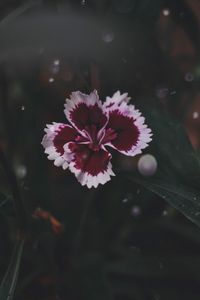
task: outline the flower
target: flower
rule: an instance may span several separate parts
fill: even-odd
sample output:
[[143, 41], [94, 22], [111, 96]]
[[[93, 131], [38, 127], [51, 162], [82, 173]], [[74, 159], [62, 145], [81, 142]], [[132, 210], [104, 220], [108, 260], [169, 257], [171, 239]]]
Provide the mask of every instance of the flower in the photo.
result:
[[96, 187], [100, 184], [104, 184], [109, 181], [114, 174], [112, 170], [111, 160], [112, 156], [108, 150], [110, 147], [127, 156], [134, 156], [141, 153], [141, 150], [147, 147], [152, 135], [151, 130], [144, 123], [144, 118], [138, 110], [132, 105], [128, 104], [130, 100], [127, 93], [122, 94], [118, 91], [111, 97], [107, 97], [103, 104], [95, 90], [88, 95], [76, 91], [71, 94], [70, 99], [66, 99], [64, 112], [69, 124], [58, 123], [54, 123], [46, 126], [45, 130], [46, 134], [43, 138], [42, 143], [49, 160], [54, 160], [54, 166], [61, 166], [64, 170], [68, 168], [76, 177], [83, 187], [85, 185], [89, 188]]

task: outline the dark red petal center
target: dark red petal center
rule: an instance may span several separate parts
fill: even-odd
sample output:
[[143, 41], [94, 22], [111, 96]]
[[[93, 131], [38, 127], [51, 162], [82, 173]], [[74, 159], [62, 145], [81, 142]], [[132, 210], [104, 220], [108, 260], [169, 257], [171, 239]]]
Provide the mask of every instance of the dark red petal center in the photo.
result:
[[110, 154], [106, 151], [99, 149], [99, 151], [94, 151], [87, 146], [89, 145], [74, 144], [70, 144], [69, 148], [75, 153], [75, 157], [74, 160], [75, 164], [75, 168], [84, 172], [88, 172], [90, 175], [95, 176], [102, 172], [102, 173], [106, 171], [107, 169], [110, 158]]
[[98, 130], [104, 126], [107, 120], [107, 119], [103, 112], [101, 108], [96, 104], [93, 106], [88, 106], [84, 103], [79, 103], [70, 113], [70, 117], [72, 121], [78, 129], [82, 130], [86, 128], [86, 127], [90, 128], [93, 124], [97, 129]]
[[139, 135], [139, 131], [137, 127], [134, 123], [134, 122], [133, 118], [124, 115], [118, 110], [113, 110], [115, 111], [111, 111], [109, 117], [109, 121], [106, 127], [108, 131], [108, 129], [112, 129], [116, 134], [116, 137], [110, 142], [120, 151], [128, 151], [137, 143]]
[[116, 131], [110, 128], [106, 128], [104, 132], [104, 136], [101, 141], [101, 144], [105, 144], [112, 141], [112, 140], [116, 139], [117, 135], [117, 133], [115, 132]]
[[67, 125], [64, 125], [64, 124], [60, 126], [56, 132], [56, 134], [53, 141], [55, 147], [57, 152], [59, 152], [62, 156], [64, 153], [64, 151], [63, 146], [68, 142], [72, 141], [76, 139], [78, 135], [76, 130], [73, 128]]

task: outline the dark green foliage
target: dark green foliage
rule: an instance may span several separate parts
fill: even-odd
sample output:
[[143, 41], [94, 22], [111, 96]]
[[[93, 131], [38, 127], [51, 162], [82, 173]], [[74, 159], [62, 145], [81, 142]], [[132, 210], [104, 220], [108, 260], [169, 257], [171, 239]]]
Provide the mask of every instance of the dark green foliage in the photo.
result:
[[[190, 39], [198, 57], [199, 41], [199, 29], [196, 17], [186, 1], [160, 0], [143, 0], [121, 1], [117, 0], [55, 1], [21, 1], [7, 0], [0, 3], [0, 158], [0, 273], [1, 279], [0, 300], [173, 300], [200, 300], [200, 156], [190, 144], [185, 127], [187, 113], [199, 88], [199, 78], [195, 77], [194, 83], [182, 79], [177, 63], [169, 52], [172, 41], [172, 34], [176, 24], [182, 28]], [[118, 89], [131, 95], [133, 104], [140, 108], [153, 132], [153, 140], [146, 152], [154, 155], [158, 163], [158, 170], [153, 177], [142, 177], [136, 170], [138, 157], [128, 160], [129, 171], [125, 170], [123, 156], [113, 154], [113, 165], [117, 176], [112, 181], [90, 193], [78, 183], [71, 173], [56, 167], [45, 157], [41, 142], [46, 123], [66, 121], [63, 112], [64, 101], [71, 91], [78, 90], [89, 92], [95, 88], [99, 89], [101, 100]], [[162, 8], [170, 9], [170, 30], [164, 36], [164, 47], [159, 34]], [[52, 75], [52, 61], [59, 58], [62, 65], [58, 73]], [[167, 96], [159, 98], [156, 92], [159, 87], [165, 87]], [[110, 32], [113, 41], [107, 43], [102, 39]], [[20, 166], [25, 167], [25, 175], [19, 172]], [[39, 207], [43, 213], [40, 217], [35, 212]], [[199, 67], [194, 58], [195, 75]], [[190, 96], [188, 102], [184, 100], [186, 91]], [[185, 62], [190, 61], [190, 57], [180, 57]], [[55, 220], [62, 226], [55, 228]], [[54, 83], [48, 80], [54, 75]]]
[[18, 239], [18, 240], [16, 243], [9, 266], [1, 283], [0, 288], [0, 299], [3, 300], [11, 300], [13, 299], [16, 286], [18, 277], [20, 264], [23, 250], [24, 243], [24, 239]]

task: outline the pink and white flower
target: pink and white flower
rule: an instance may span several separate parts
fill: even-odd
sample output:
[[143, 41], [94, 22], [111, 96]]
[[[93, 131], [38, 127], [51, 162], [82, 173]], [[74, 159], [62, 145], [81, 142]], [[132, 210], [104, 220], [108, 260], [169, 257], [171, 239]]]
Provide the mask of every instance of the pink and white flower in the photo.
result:
[[69, 169], [76, 177], [81, 184], [85, 185], [89, 188], [96, 187], [100, 184], [104, 184], [108, 181], [115, 175], [112, 170], [111, 160], [112, 156], [108, 150], [110, 147], [128, 156], [134, 156], [141, 153], [143, 149], [147, 147], [152, 135], [151, 131], [144, 123], [145, 119], [141, 114], [133, 105], [129, 104], [130, 99], [126, 93], [122, 94], [118, 91], [111, 97], [107, 97], [105, 102], [102, 103], [96, 91], [94, 91], [88, 95], [82, 93], [78, 91], [71, 94], [70, 99], [66, 99], [64, 112], [69, 124], [58, 123], [54, 123], [46, 126], [45, 130], [46, 134], [43, 138], [42, 143], [49, 160], [54, 160], [54, 166], [62, 166], [63, 169]]

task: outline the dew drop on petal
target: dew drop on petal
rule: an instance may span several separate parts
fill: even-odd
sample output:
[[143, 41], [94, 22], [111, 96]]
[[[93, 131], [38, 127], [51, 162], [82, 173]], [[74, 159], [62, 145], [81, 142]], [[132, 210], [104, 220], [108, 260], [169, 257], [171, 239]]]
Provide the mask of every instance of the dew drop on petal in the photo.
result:
[[146, 176], [150, 176], [154, 175], [157, 170], [157, 161], [153, 155], [149, 154], [144, 154], [146, 155], [142, 155], [139, 160], [138, 163], [137, 168], [138, 166], [138, 171], [139, 171], [141, 175]]

